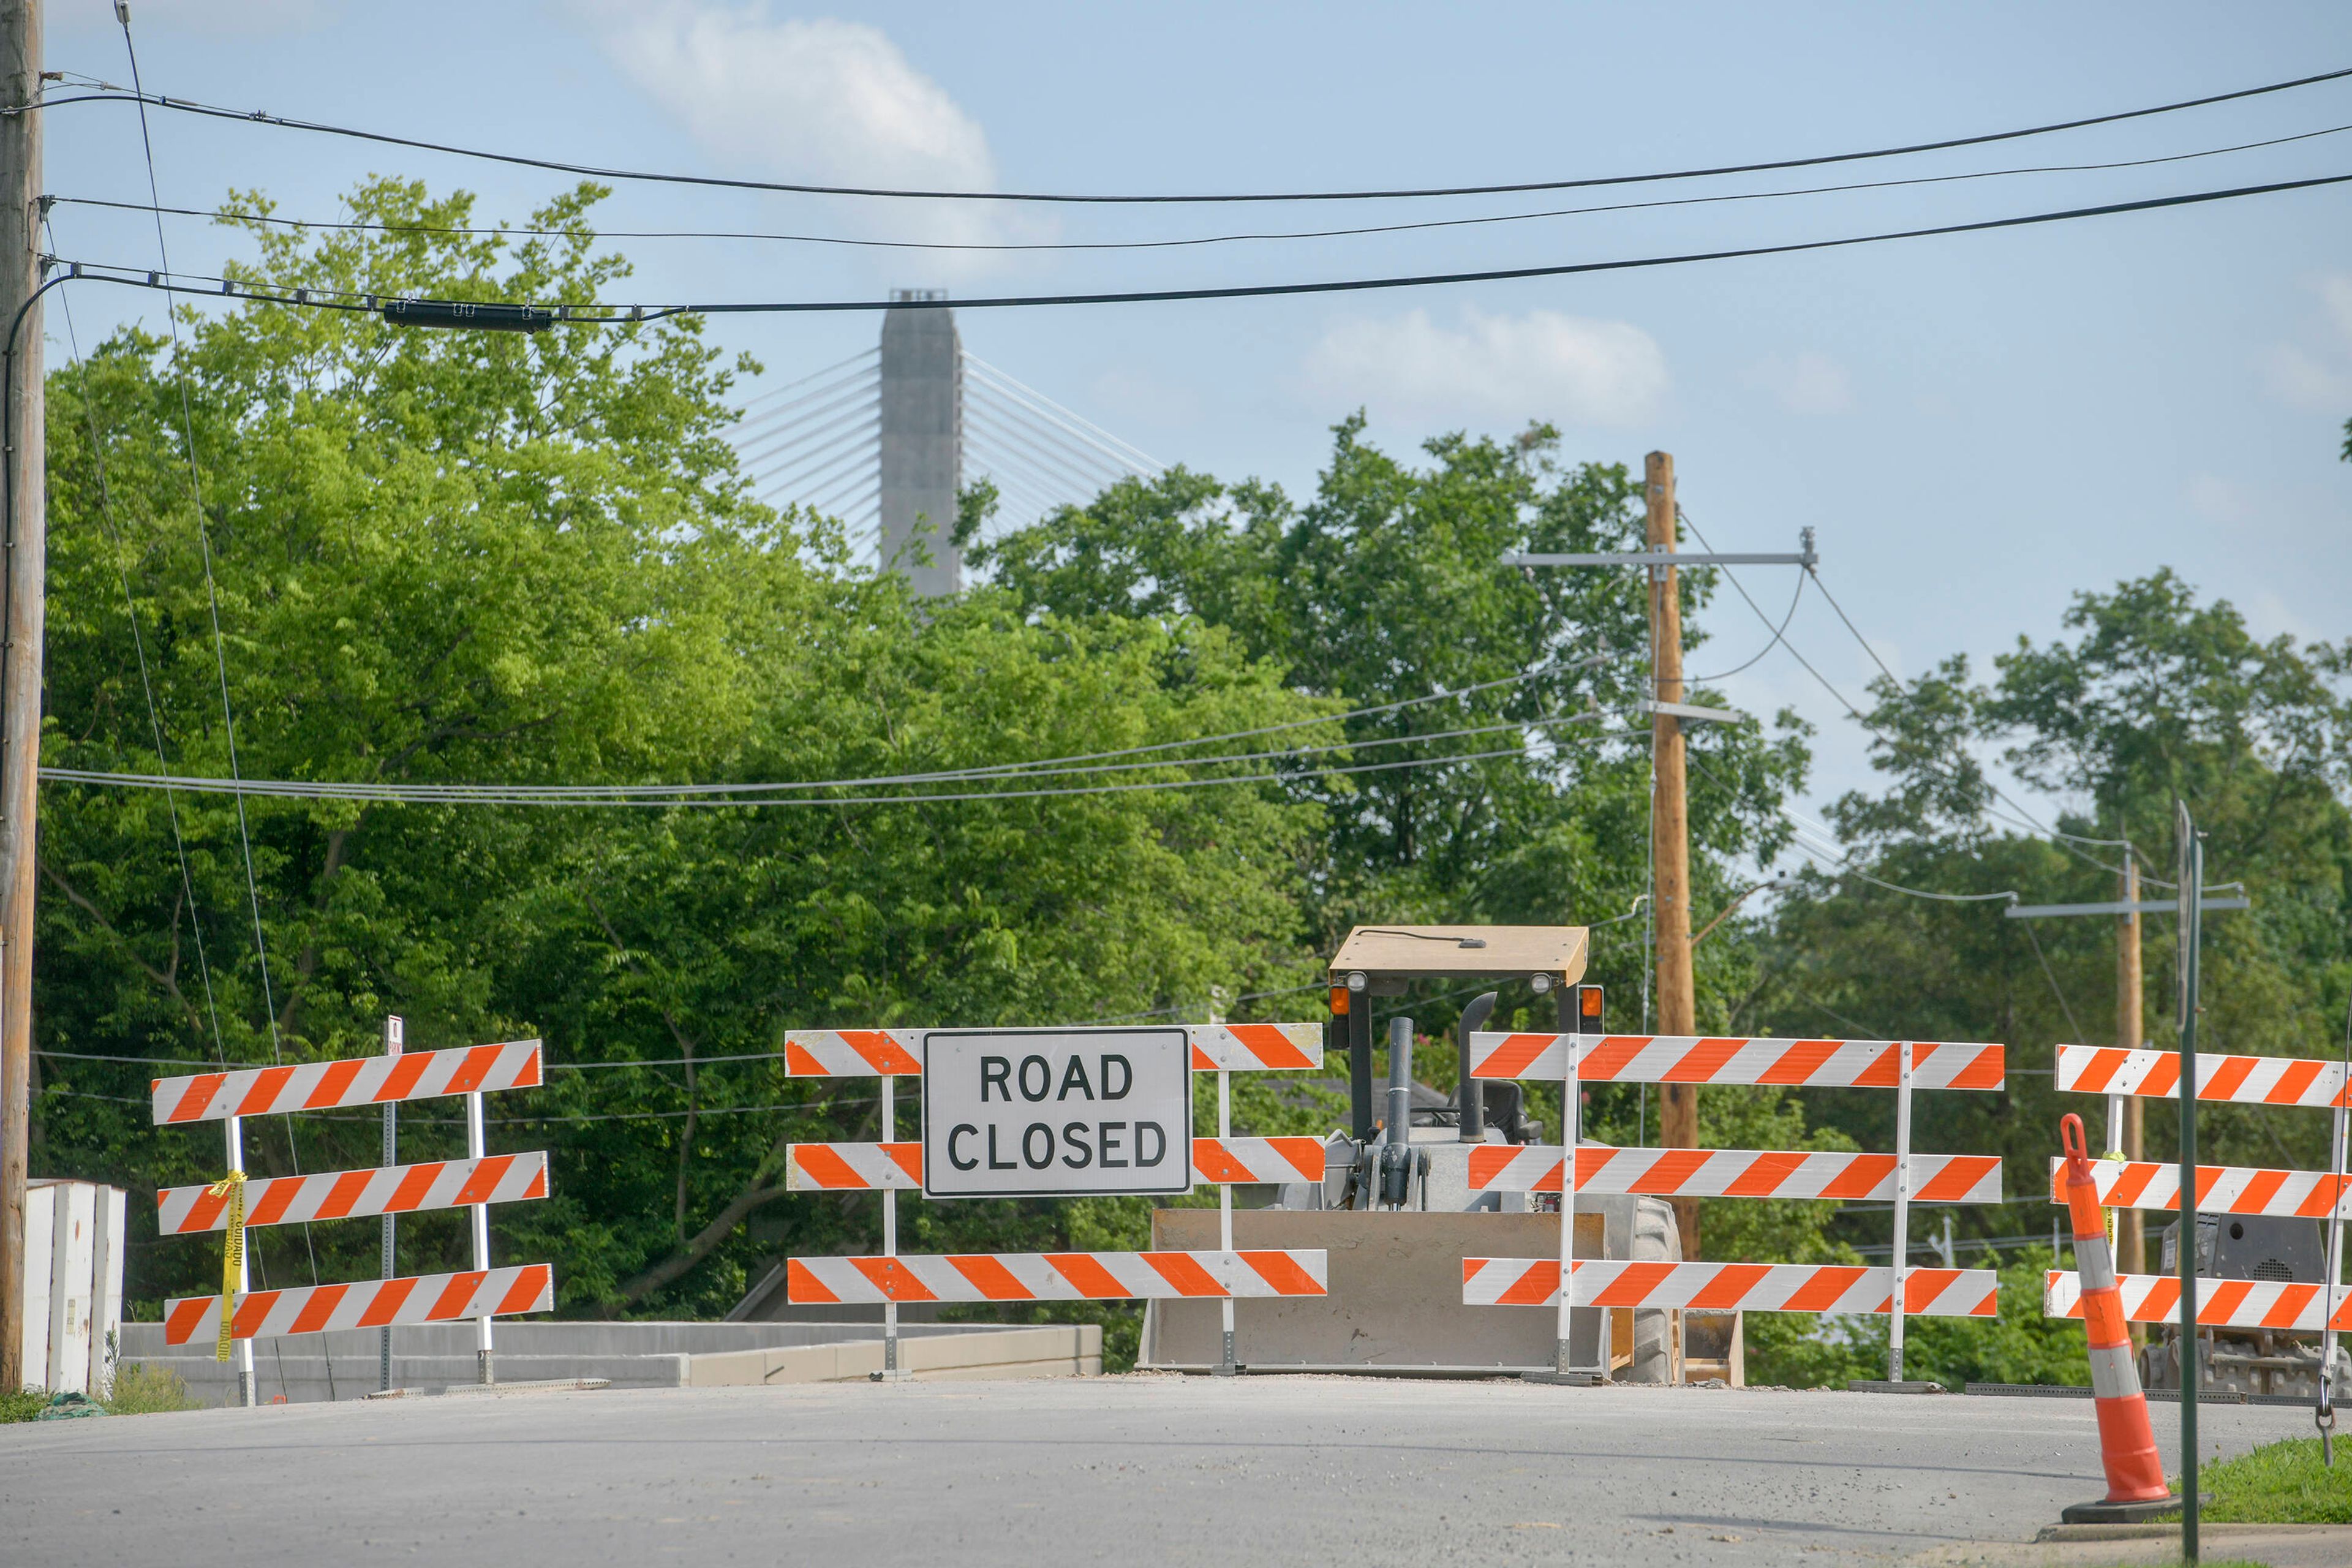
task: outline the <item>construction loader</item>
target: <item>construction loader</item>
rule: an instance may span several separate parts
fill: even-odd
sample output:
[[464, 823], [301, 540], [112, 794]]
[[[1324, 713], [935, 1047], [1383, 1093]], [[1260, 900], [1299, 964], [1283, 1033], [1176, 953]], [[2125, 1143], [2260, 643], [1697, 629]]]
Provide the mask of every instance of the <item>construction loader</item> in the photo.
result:
[[[1559, 1032], [1601, 1033], [1601, 988], [1583, 984], [1590, 935], [1583, 927], [1399, 926], [1356, 927], [1329, 963], [1332, 1020], [1328, 1056], [1345, 1054], [1350, 1122], [1327, 1138], [1324, 1180], [1266, 1190], [1266, 1205], [1233, 1215], [1234, 1247], [1325, 1249], [1329, 1261], [1327, 1296], [1234, 1303], [1236, 1370], [1444, 1375], [1548, 1374], [1555, 1371], [1558, 1325], [1555, 1308], [1464, 1306], [1462, 1259], [1473, 1257], [1558, 1257], [1560, 1240], [1557, 1196], [1471, 1189], [1470, 1151], [1482, 1144], [1540, 1143], [1545, 1129], [1529, 1116], [1519, 1083], [1470, 1078], [1470, 1037], [1495, 1010], [1501, 991], [1488, 990], [1462, 1008], [1455, 1043], [1457, 1092], [1443, 1095], [1413, 1078], [1414, 1024], [1407, 1016], [1390, 1018], [1386, 1093], [1374, 1085], [1374, 1007], [1381, 999], [1402, 1010], [1416, 984], [1453, 994], [1481, 982], [1520, 985], [1555, 1007]], [[1570, 1314], [1571, 1361], [1621, 1381], [1664, 1383], [1712, 1373], [1736, 1381], [1738, 1331], [1736, 1318], [1691, 1325], [1693, 1355], [1686, 1355], [1679, 1313], [1578, 1308]], [[1654, 1197], [1578, 1197], [1574, 1256], [1667, 1262], [1681, 1260], [1672, 1206]], [[1213, 1301], [1160, 1300], [1148, 1307], [1139, 1362], [1148, 1368], [1223, 1370], [1220, 1306]], [[1151, 1233], [1154, 1248], [1197, 1249], [1218, 1246], [1220, 1214], [1211, 1208], [1158, 1210]]]

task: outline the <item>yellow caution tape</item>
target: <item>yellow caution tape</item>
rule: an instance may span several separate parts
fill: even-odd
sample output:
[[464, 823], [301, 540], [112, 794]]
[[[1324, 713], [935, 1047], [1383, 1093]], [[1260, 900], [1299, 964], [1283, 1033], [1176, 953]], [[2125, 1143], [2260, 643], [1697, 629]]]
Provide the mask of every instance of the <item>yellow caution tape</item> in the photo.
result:
[[219, 1327], [216, 1346], [216, 1360], [225, 1363], [230, 1359], [234, 1314], [243, 1270], [246, 1215], [244, 1172], [233, 1171], [206, 1188], [207, 1195], [227, 1197], [227, 1219], [224, 1252]]
[[[2119, 1216], [2116, 1208], [2107, 1207], [2102, 1209], [2105, 1234], [2109, 1247], [2111, 1265], [2119, 1277], [2124, 1271], [2120, 1263], [2116, 1260], [2116, 1250], [2119, 1244]], [[2122, 1151], [2110, 1151], [2099, 1156], [2100, 1160], [2127, 1163], [2127, 1157]]]

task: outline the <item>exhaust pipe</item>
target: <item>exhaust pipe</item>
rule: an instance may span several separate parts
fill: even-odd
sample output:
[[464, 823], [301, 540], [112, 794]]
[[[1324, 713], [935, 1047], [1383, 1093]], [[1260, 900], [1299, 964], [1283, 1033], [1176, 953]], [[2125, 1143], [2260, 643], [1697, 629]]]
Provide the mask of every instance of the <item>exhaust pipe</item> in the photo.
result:
[[1474, 1082], [1471, 1074], [1471, 1035], [1487, 1021], [1497, 1005], [1498, 993], [1487, 992], [1475, 998], [1462, 1012], [1457, 1026], [1458, 1071], [1457, 1103], [1458, 1139], [1463, 1142], [1485, 1142], [1486, 1127], [1483, 1086]]
[[1412, 1173], [1412, 1151], [1410, 1144], [1412, 1052], [1414, 1024], [1410, 1017], [1398, 1016], [1389, 1021], [1390, 1068], [1387, 1095], [1386, 1140], [1380, 1161], [1379, 1201], [1381, 1206], [1401, 1209], [1408, 1205]]

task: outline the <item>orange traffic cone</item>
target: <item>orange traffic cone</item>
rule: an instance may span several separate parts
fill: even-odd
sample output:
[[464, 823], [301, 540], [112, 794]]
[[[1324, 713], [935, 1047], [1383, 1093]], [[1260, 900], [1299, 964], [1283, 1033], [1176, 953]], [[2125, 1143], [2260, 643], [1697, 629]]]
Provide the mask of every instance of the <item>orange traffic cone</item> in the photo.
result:
[[2072, 1113], [2062, 1120], [2062, 1142], [2066, 1160], [2066, 1186], [2102, 1453], [2109, 1489], [2104, 1500], [2066, 1507], [2061, 1517], [2068, 1524], [2137, 1521], [2181, 1505], [2169, 1492], [2136, 1367], [2082, 1121]]

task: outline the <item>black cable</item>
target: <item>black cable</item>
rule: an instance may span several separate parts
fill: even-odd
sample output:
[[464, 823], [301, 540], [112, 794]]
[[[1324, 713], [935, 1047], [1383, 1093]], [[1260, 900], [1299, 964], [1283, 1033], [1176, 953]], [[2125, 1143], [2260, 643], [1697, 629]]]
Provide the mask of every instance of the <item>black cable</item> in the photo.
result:
[[[1891, 241], [1996, 230], [2191, 205], [2347, 184], [2352, 173], [1968, 222], [1824, 239], [1602, 261], [1349, 279], [1222, 287], [909, 300], [870, 300], [726, 302], [658, 306], [567, 306], [556, 324], [620, 325], [685, 315], [839, 313], [905, 310], [965, 310], [1172, 302], [1343, 293], [1594, 274], [1824, 250]], [[374, 314], [373, 296], [325, 300], [252, 293], [248, 295], [268, 302]], [[98, 281], [181, 293], [201, 293], [152, 273], [127, 277], [102, 271], [79, 271], [77, 276]], [[193, 279], [239, 288], [233, 280], [198, 276]], [[607, 314], [584, 317], [583, 310], [598, 310]], [[77, 268], [110, 264], [74, 263]]]
[[2021, 129], [1928, 141], [1872, 150], [1627, 175], [1456, 186], [1280, 193], [1114, 195], [961, 191], [834, 185], [615, 169], [462, 146], [255, 111], [241, 111], [161, 95], [103, 92], [45, 100], [43, 109], [79, 103], [138, 101], [193, 115], [301, 131], [613, 181], [625, 180], [796, 194], [908, 199], [1099, 205], [1181, 205], [1403, 199], [1499, 195], [1632, 184], [1822, 166], [1993, 143], [2113, 123], [2280, 92], [2352, 76], [2351, 67], [2302, 78], [2145, 108], [2069, 120]]
[[1310, 230], [1279, 230], [1123, 241], [972, 242], [902, 240], [778, 232], [713, 230], [548, 229], [521, 226], [488, 227], [288, 218], [269, 214], [148, 205], [93, 198], [51, 196], [53, 203], [310, 230], [383, 232], [472, 237], [593, 237], [606, 239], [709, 240], [810, 244], [867, 248], [971, 252], [1085, 252], [1183, 248], [1237, 243], [1321, 239], [1507, 224], [1613, 213], [1790, 198], [2040, 174], [2109, 171], [2176, 163], [2272, 147], [2352, 131], [2352, 124], [2187, 153], [2108, 162], [2037, 165], [1777, 190], [1610, 204], [1517, 213]]

